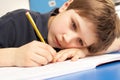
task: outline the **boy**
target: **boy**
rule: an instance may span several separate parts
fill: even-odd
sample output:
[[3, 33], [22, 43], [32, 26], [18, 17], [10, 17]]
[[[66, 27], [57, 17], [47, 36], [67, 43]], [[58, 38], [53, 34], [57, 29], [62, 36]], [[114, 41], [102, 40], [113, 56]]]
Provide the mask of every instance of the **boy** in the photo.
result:
[[[83, 48], [78, 50], [77, 49], [67, 49], [66, 50], [65, 49], [60, 51], [57, 55], [57, 56], [55, 57], [56, 59], [54, 59], [54, 61], [63, 61], [70, 57], [70, 58], [73, 57], [72, 60], [75, 60], [79, 58], [85, 57], [85, 56], [91, 56], [91, 55], [99, 55], [99, 54], [109, 53], [109, 52], [120, 51], [120, 44], [119, 43], [120, 43], [120, 21], [118, 15], [115, 13], [115, 11], [114, 11], [115, 9], [113, 9], [114, 8], [114, 5], [113, 2], [111, 0], [97, 0], [99, 2], [100, 1], [100, 2], [103, 2], [105, 5], [102, 5], [100, 3], [98, 3], [98, 5], [96, 5], [97, 3], [96, 1], [93, 0], [93, 2], [90, 2], [86, 0], [86, 1], [83, 1], [83, 3], [82, 3], [82, 1], [79, 2], [79, 1], [78, 2], [76, 1], [76, 3], [73, 2], [73, 4], [69, 6], [71, 8], [70, 6], [72, 6], [72, 9], [74, 7], [75, 8], [75, 7], [78, 8], [79, 5], [79, 10], [81, 6], [84, 7], [84, 8], [89, 9], [88, 12], [85, 13], [88, 13], [89, 16], [90, 18], [90, 14], [93, 15], [94, 18], [96, 17], [94, 15], [97, 15], [98, 16], [99, 15], [100, 17], [97, 17], [97, 19], [102, 19], [98, 21], [99, 22], [100, 21], [100, 23], [95, 23], [99, 25], [97, 27], [98, 28], [98, 31], [96, 31], [98, 35], [99, 34], [99, 37], [101, 38], [101, 41], [98, 40], [98, 44], [96, 44], [96, 47], [95, 46], [88, 47], [83, 49]], [[103, 11], [103, 15], [102, 14], [101, 15], [99, 15], [101, 13], [101, 11]], [[112, 11], [112, 13], [111, 14], [109, 14], [109, 11]], [[94, 20], [97, 22], [97, 20], [94, 19], [90, 19], [93, 20], [94, 23]], [[113, 30], [112, 29], [110, 30], [110, 28], [115, 28]], [[93, 11], [90, 13], [90, 9], [91, 9], [91, 11]], [[102, 9], [99, 9], [100, 8], [100, 5]], [[87, 2], [91, 4], [87, 4]], [[91, 8], [89, 9], [90, 6], [91, 5]], [[87, 16], [87, 14], [83, 16]], [[95, 13], [94, 11], [96, 11], [96, 14]], [[95, 7], [95, 4], [97, 7]], [[84, 11], [83, 14], [85, 14]], [[110, 24], [109, 21], [111, 21]], [[76, 6], [74, 6], [76, 4]], [[87, 5], [85, 6], [85, 4]], [[109, 9], [107, 9], [109, 7]], [[99, 9], [98, 11], [97, 9]], [[103, 8], [104, 10], [102, 10]], [[106, 15], [104, 13], [106, 13]], [[108, 22], [106, 22], [108, 20]], [[104, 23], [105, 21], [106, 23]], [[113, 25], [114, 27], [112, 27]], [[111, 31], [110, 33], [109, 31]], [[111, 43], [113, 41], [113, 43]], [[94, 47], [93, 49], [92, 47]], [[88, 53], [87, 55], [86, 53]], [[79, 13], [82, 14], [82, 13]], [[110, 43], [111, 43], [111, 46]], [[86, 55], [83, 54], [86, 54]], [[106, 7], [106, 9], [105, 8]], [[110, 9], [112, 9], [110, 10]], [[105, 12], [104, 11], [105, 10]], [[108, 11], [108, 13], [107, 12]], [[98, 13], [100, 13], [98, 14]], [[112, 32], [112, 31], [114, 31]], [[105, 39], [107, 39], [105, 40]], [[110, 40], [112, 40], [110, 41]], [[102, 41], [104, 41], [102, 42]], [[104, 3], [105, 2], [105, 3]], [[76, 3], [77, 3], [77, 4]], [[81, 3], [81, 4], [80, 3]], [[80, 5], [79, 4], [80, 4]], [[82, 5], [83, 4], [83, 5]], [[89, 6], [88, 5], [89, 5]], [[77, 7], [76, 7], [77, 6]], [[87, 6], [87, 7], [86, 6]], [[94, 6], [94, 7], [93, 6]], [[104, 8], [103, 7], [104, 7]], [[100, 11], [101, 10], [101, 11]], [[92, 12], [93, 12], [93, 13]], [[89, 14], [90, 13], [90, 14]], [[92, 14], [91, 13], [92, 13]], [[107, 15], [108, 14], [108, 15]], [[88, 18], [88, 17], [87, 17]], [[113, 20], [112, 20], [113, 19]], [[110, 27], [111, 26], [111, 27]], [[109, 30], [108, 29], [109, 29]], [[112, 30], [112, 31], [111, 31]], [[107, 48], [108, 47], [108, 48]], [[96, 51], [95, 51], [96, 50]], [[89, 52], [88, 52], [89, 51]]]
[[[40, 42], [33, 29], [29, 21], [26, 17], [25, 14], [28, 10], [18, 10], [11, 12], [0, 18], [0, 48], [1, 46], [0, 53], [0, 66], [39, 66], [47, 64], [53, 61], [55, 62], [58, 61], [62, 61], [68, 58], [72, 58], [74, 60], [81, 58], [86, 56], [99, 54], [106, 51], [109, 46], [111, 45], [115, 38], [119, 33], [118, 26], [115, 24], [118, 24], [113, 3], [109, 0], [67, 0], [61, 8], [57, 9], [54, 10], [49, 13], [45, 14], [41, 14], [37, 12], [29, 11], [32, 16], [45, 40], [48, 44], [47, 44]], [[56, 55], [56, 51], [53, 49], [56, 48], [65, 49], [57, 53]], [[118, 33], [115, 32], [115, 30], [118, 30]]]

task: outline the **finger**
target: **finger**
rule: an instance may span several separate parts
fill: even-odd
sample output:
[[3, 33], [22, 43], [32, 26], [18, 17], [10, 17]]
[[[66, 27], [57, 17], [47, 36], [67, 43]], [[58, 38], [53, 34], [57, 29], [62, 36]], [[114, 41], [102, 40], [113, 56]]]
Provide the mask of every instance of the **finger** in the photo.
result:
[[42, 66], [36, 62], [32, 60], [28, 60], [30, 61], [28, 62], [23, 66], [26, 67], [33, 67]]
[[80, 57], [79, 55], [76, 55], [70, 60], [74, 61], [78, 60]]
[[53, 59], [53, 57], [51, 53], [44, 49], [39, 48], [35, 50], [35, 52], [38, 56], [42, 56], [48, 60], [48, 62], [51, 62]]
[[80, 58], [84, 58], [85, 56], [85, 54], [78, 51], [77, 51], [71, 60], [74, 61], [78, 60]]
[[50, 46], [47, 45], [45, 49], [46, 49], [51, 52], [52, 56], [54, 57], [56, 54], [56, 50]]
[[63, 54], [59, 54], [57, 53], [56, 57], [55, 55], [52, 61], [53, 62], [57, 62], [57, 61], [61, 56]]
[[44, 48], [46, 50], [50, 51], [50, 52], [52, 55], [53, 56], [57, 55], [56, 54], [56, 50], [52, 47], [49, 45], [45, 43], [41, 43], [39, 46], [42, 48]]
[[62, 53], [59, 57], [57, 61], [59, 62], [64, 61], [69, 58], [71, 58], [72, 55], [70, 51], [66, 51], [62, 52]]
[[64, 50], [62, 50], [58, 52], [55, 57], [54, 56], [53, 62], [58, 62], [58, 58], [59, 60], [60, 58], [63, 54], [63, 53], [67, 52]]
[[40, 65], [44, 65], [48, 64], [48, 61], [45, 57], [35, 54], [31, 57], [31, 60], [35, 62], [35, 63]]

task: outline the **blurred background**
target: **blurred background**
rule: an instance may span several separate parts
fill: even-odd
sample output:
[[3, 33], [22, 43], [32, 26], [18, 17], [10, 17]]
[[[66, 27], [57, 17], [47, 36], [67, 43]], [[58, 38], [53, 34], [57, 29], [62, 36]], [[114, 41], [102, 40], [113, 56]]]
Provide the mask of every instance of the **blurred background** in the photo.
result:
[[113, 0], [115, 4], [116, 7], [116, 11], [118, 14], [120, 18], [120, 0]]
[[[0, 10], [0, 16], [4, 15], [5, 13], [13, 10], [22, 8], [29, 9], [34, 11], [38, 11], [42, 13], [45, 13], [56, 7], [59, 7], [66, 1], [68, 0], [1, 0], [0, 3], [0, 7], [1, 5]], [[120, 17], [120, 0], [113, 0], [116, 6], [116, 11]]]

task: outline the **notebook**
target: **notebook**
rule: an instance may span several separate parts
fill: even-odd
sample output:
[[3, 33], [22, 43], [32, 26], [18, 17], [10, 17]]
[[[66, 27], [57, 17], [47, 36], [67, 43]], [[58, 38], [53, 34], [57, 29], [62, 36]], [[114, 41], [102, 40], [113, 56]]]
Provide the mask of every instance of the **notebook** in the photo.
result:
[[72, 73], [77, 72], [78, 72], [91, 69], [96, 68], [96, 66], [106, 63], [112, 62], [115, 61], [119, 61], [120, 59], [120, 53], [116, 54], [107, 54], [95, 56], [88, 57], [80, 59], [76, 61], [71, 61], [69, 60], [62, 62], [51, 63], [47, 65], [39, 67], [31, 67], [27, 68], [19, 67], [1, 67], [0, 70], [0, 79], [3, 80], [42, 80], [50, 78], [59, 76]]

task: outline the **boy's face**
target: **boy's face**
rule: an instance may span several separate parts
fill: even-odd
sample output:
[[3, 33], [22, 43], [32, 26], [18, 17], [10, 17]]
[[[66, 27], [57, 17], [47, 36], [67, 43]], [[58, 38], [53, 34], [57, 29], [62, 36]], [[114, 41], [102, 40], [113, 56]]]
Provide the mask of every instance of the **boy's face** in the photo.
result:
[[95, 28], [95, 25], [87, 19], [80, 16], [73, 10], [68, 10], [60, 13], [51, 20], [48, 26], [48, 43], [53, 47], [62, 49], [67, 48], [84, 48], [89, 46], [96, 42]]

